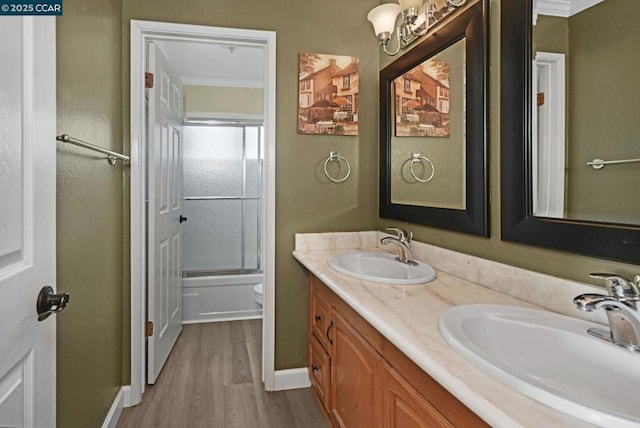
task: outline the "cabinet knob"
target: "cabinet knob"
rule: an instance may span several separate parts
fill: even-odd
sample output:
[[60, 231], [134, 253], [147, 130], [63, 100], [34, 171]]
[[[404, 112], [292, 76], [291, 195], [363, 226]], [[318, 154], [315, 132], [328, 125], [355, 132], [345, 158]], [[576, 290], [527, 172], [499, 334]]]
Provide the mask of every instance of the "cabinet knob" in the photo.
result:
[[318, 367], [316, 365], [312, 364], [311, 367], [313, 373], [316, 373], [318, 371]]
[[314, 319], [316, 322], [321, 321], [322, 318], [320, 314], [315, 314]]

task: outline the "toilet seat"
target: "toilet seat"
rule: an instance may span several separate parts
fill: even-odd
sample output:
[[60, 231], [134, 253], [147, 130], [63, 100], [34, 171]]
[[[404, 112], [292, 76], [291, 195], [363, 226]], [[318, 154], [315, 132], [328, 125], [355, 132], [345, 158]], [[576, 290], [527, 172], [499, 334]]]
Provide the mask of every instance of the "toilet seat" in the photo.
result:
[[254, 300], [258, 305], [262, 307], [263, 305], [263, 285], [264, 284], [260, 283], [254, 286], [253, 290], [253, 294]]

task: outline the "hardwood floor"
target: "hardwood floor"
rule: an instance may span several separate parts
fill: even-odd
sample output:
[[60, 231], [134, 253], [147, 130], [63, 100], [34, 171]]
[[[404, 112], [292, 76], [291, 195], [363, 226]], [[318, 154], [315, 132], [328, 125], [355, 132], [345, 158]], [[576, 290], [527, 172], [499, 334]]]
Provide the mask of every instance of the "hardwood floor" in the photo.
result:
[[261, 382], [262, 320], [249, 320], [185, 325], [181, 334], [155, 385], [148, 386], [141, 405], [124, 409], [116, 428], [195, 428], [200, 427], [225, 428], [326, 428], [327, 424], [310, 388], [266, 393]]

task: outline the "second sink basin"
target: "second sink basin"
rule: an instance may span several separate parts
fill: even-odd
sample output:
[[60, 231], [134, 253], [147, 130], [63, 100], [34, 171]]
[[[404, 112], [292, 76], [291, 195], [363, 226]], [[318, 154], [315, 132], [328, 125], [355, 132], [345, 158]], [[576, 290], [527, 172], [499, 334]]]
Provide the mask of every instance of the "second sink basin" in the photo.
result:
[[640, 423], [638, 388], [640, 384], [640, 356], [587, 334], [587, 328], [599, 325], [546, 311], [513, 306], [476, 304], [455, 306], [442, 313], [439, 320], [440, 332], [450, 346], [481, 369], [516, 390], [551, 407], [599, 426], [610, 427], [638, 427]]
[[419, 284], [429, 282], [436, 278], [436, 272], [432, 267], [419, 261], [417, 266], [411, 266], [397, 260], [395, 255], [383, 252], [354, 252], [350, 253], [336, 254], [329, 258], [328, 263], [331, 268], [341, 273], [357, 278], [375, 282], [403, 285], [410, 284]]

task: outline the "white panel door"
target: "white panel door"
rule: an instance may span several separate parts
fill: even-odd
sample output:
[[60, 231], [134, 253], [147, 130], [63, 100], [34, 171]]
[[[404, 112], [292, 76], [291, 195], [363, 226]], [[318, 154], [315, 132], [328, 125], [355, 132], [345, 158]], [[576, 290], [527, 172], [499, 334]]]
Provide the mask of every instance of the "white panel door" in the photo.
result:
[[153, 324], [153, 334], [148, 338], [147, 357], [147, 382], [153, 384], [157, 378], [182, 328], [182, 262], [181, 221], [183, 212], [182, 195], [182, 140], [183, 106], [182, 86], [168, 62], [154, 43], [150, 42], [148, 48], [148, 56], [149, 72], [154, 74], [154, 85], [149, 91], [148, 139], [149, 143], [148, 158], [148, 194], [149, 198], [148, 223], [148, 318]]
[[39, 323], [36, 311], [36, 299], [41, 287], [55, 283], [55, 167], [56, 157], [55, 128], [55, 17], [0, 17], [0, 157], [0, 295], [4, 297], [0, 316], [0, 427], [55, 427], [55, 317], [50, 317]]

